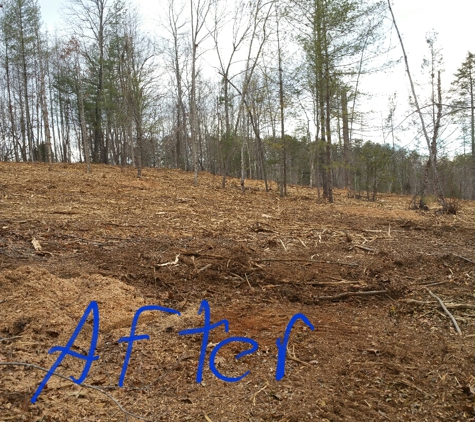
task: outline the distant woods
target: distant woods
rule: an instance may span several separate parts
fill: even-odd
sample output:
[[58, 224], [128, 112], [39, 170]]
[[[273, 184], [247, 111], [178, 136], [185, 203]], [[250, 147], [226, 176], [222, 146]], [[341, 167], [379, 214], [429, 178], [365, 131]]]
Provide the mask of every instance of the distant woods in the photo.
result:
[[[446, 197], [475, 199], [475, 56], [470, 52], [451, 81], [451, 90], [441, 90], [442, 55], [435, 34], [429, 34], [422, 84], [426, 86], [416, 107], [413, 98], [401, 99], [406, 93], [392, 96], [378, 113], [364, 113], [362, 105], [372, 101], [361, 89], [363, 80], [389, 66], [382, 59], [390, 48], [391, 28], [387, 2], [367, 0], [253, 0], [249, 1], [201, 0], [164, 1], [153, 31], [148, 30], [132, 0], [67, 0], [62, 14], [66, 31], [46, 32], [36, 0], [6, 0], [0, 10], [0, 159], [6, 161], [83, 162], [88, 172], [92, 162], [136, 167], [139, 178], [144, 167], [178, 168], [194, 172], [197, 185], [200, 170], [221, 175], [223, 188], [229, 176], [240, 178], [244, 190], [246, 179], [261, 179], [269, 189], [271, 180], [277, 183], [283, 197], [288, 183], [314, 187], [322, 198], [333, 202], [333, 188], [348, 189], [348, 195], [375, 200], [380, 191], [420, 196], [421, 207], [427, 194], [438, 194], [436, 180]], [[415, 116], [416, 108], [424, 114], [429, 145], [417, 145], [424, 132]], [[366, 139], [368, 131], [380, 133], [380, 144]], [[429, 167], [436, 169], [438, 180], [428, 176]], [[398, 118], [403, 108], [406, 118]]]

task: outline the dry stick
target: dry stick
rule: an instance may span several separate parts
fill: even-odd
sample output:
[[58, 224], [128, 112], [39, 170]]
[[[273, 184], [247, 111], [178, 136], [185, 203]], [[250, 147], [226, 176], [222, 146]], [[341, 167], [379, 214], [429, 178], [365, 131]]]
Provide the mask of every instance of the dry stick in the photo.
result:
[[442, 282], [438, 282], [432, 283], [424, 284], [420, 285], [424, 287], [436, 286], [448, 283], [448, 281], [443, 281]]
[[254, 290], [250, 283], [248, 278], [247, 275], [248, 274], [245, 274], [245, 278], [247, 282], [247, 283], [252, 291], [253, 290]]
[[[447, 309], [462, 309], [460, 310], [467, 309], [475, 309], [475, 305], [473, 304], [462, 304], [464, 303], [458, 304], [446, 303], [445, 305]], [[407, 303], [411, 303], [421, 305], [433, 305], [437, 302], [425, 301], [421, 301], [413, 299], [405, 299], [401, 300]]]
[[207, 269], [212, 266], [212, 264], [208, 264], [206, 265], [198, 270], [197, 269], [197, 274], [201, 273], [201, 272], [206, 270]]
[[366, 247], [361, 245], [353, 245], [350, 249], [350, 250], [354, 248], [356, 248], [369, 252], [376, 252], [376, 250], [371, 248]]
[[457, 333], [461, 335], [462, 333], [457, 322], [453, 316], [448, 310], [447, 308], [439, 297], [437, 296], [428, 289], [427, 289], [430, 295], [436, 299], [439, 303], [443, 309], [445, 313], [449, 316], [453, 323], [457, 332]]
[[179, 258], [180, 254], [177, 254], [174, 261], [167, 262], [162, 264], [155, 264], [155, 267], [162, 267], [172, 265], [177, 265], [179, 261]]
[[281, 242], [281, 243], [285, 251], [285, 252], [289, 252], [288, 251], [285, 245], [281, 239], [278, 240]]
[[186, 256], [193, 256], [197, 257], [208, 258], [225, 259], [225, 257], [219, 255], [207, 254], [203, 254], [199, 252], [191, 252], [181, 251], [180, 254]]
[[266, 380], [266, 385], [255, 393], [253, 396], [252, 400], [253, 402], [253, 406], [255, 406], [256, 398], [259, 393], [264, 390], [268, 387], [269, 384]]
[[0, 338], [0, 342], [5, 341], [16, 339], [24, 337], [22, 336], [14, 336], [16, 337], [4, 338]]
[[230, 272], [230, 274], [238, 278], [244, 282], [245, 281], [244, 278], [237, 274], [232, 272]]
[[287, 349], [287, 358], [301, 364], [305, 366], [311, 367], [312, 365], [313, 364], [304, 361], [296, 357], [295, 350], [294, 346], [293, 349], [293, 355], [290, 351], [288, 346]]
[[389, 293], [388, 290], [382, 290], [380, 291], [368, 291], [348, 292], [344, 293], [334, 296], [327, 296], [317, 297], [316, 300], [329, 300], [331, 301], [344, 299], [349, 297], [360, 296], [368, 296], [385, 294]]
[[360, 281], [354, 281], [340, 280], [342, 281], [326, 282], [316, 282], [318, 281], [312, 282], [308, 282], [304, 284], [315, 286], [324, 286], [328, 285], [332, 286], [345, 285], [362, 284], [364, 282]]
[[461, 259], [465, 261], [475, 265], [475, 262], [468, 259], [462, 256], [454, 254], [452, 254], [452, 255]]
[[321, 261], [302, 259], [274, 259], [268, 258], [270, 259], [261, 259], [253, 261], [255, 262], [303, 262], [307, 263], [328, 264], [336, 265], [351, 266], [359, 266], [359, 264], [353, 263], [344, 263], [332, 261], [327, 261], [319, 260]]
[[287, 346], [287, 357], [291, 360], [295, 361], [305, 366], [311, 366], [311, 364], [301, 360], [302, 359], [297, 358], [295, 354], [295, 350], [293, 350], [293, 356], [290, 352], [289, 348]]
[[304, 361], [303, 361], [295, 356], [288, 354], [287, 357], [289, 359], [299, 363], [305, 366], [312, 366], [312, 365]]
[[[113, 401], [126, 416], [126, 421], [128, 415], [141, 420], [152, 422], [152, 420], [143, 417], [129, 412], [113, 397], [109, 394], [103, 390], [99, 388], [92, 385], [86, 384], [77, 384], [69, 378], [53, 371], [52, 375], [59, 377], [81, 387], [83, 387], [95, 390], [103, 394]], [[49, 373], [49, 370], [45, 368], [32, 364], [21, 362], [0, 362], [0, 365], [7, 366], [23, 366], [40, 370]]]

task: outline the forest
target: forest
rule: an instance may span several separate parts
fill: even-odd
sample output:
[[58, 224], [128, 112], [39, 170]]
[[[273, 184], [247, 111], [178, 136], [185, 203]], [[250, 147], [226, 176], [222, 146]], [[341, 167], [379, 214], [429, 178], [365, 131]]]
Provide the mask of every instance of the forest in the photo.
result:
[[[252, 0], [248, 1], [202, 0], [165, 1], [154, 32], [144, 26], [141, 10], [130, 0], [67, 0], [64, 4], [62, 30], [50, 33], [42, 22], [41, 10], [36, 0], [5, 0], [0, 10], [0, 160], [20, 162], [85, 163], [88, 173], [93, 163], [135, 167], [139, 178], [145, 167], [181, 169], [194, 172], [194, 185], [198, 184], [201, 170], [220, 176], [224, 188], [228, 177], [240, 178], [243, 191], [247, 179], [263, 180], [267, 190], [276, 182], [281, 196], [287, 195], [287, 184], [308, 186], [317, 189], [318, 197], [333, 203], [333, 188], [346, 189], [349, 196], [374, 201], [379, 193], [395, 193], [413, 196], [412, 206], [424, 208], [428, 194], [437, 197], [447, 212], [449, 198], [475, 199], [475, 55], [469, 51], [455, 74], [443, 76], [450, 79], [450, 89], [442, 88], [443, 54], [435, 32], [427, 34], [427, 57], [422, 65], [426, 80], [419, 82], [426, 88], [417, 94], [412, 80], [412, 94], [395, 93], [384, 106], [382, 122], [375, 124], [362, 105], [370, 101], [361, 81], [394, 65], [383, 58], [390, 49], [401, 51], [409, 78], [411, 73], [390, 1], [358, 0]], [[394, 116], [403, 101], [407, 116], [401, 123]], [[380, 142], [368, 139], [368, 131], [379, 131]], [[419, 138], [418, 146], [406, 141]]]

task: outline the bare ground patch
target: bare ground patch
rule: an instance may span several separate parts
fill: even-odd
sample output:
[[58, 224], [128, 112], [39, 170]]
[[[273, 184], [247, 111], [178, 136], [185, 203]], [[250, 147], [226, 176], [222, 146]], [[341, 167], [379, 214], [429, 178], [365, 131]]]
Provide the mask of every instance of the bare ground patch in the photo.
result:
[[[227, 189], [221, 189], [219, 177], [200, 173], [200, 187], [192, 187], [192, 174], [168, 170], [145, 170], [141, 181], [130, 168], [123, 173], [119, 167], [94, 166], [92, 175], [86, 175], [81, 165], [55, 165], [50, 172], [44, 165], [0, 163], [0, 363], [23, 362], [50, 368], [59, 353], [47, 354], [52, 346], [65, 345], [89, 302], [95, 300], [99, 304], [101, 324], [97, 350], [100, 360], [94, 362], [86, 382], [112, 395], [127, 411], [153, 421], [364, 421], [475, 421], [475, 295], [475, 206], [465, 201], [457, 216], [438, 215], [436, 203], [429, 212], [407, 211], [409, 198], [384, 194], [376, 204], [350, 199], [338, 191], [334, 205], [318, 203], [315, 190], [290, 186], [288, 198], [280, 199], [275, 192], [265, 193], [262, 183], [249, 181], [250, 188], [243, 196], [237, 181], [231, 180]], [[62, 378], [52, 377], [34, 405], [28, 402], [46, 373], [30, 367], [0, 365], [0, 411], [2, 421], [125, 421], [126, 416], [110, 398], [95, 390], [78, 386]], [[182, 317], [149, 311], [141, 315], [136, 332], [150, 334], [150, 340], [135, 342], [123, 388], [117, 386], [127, 346], [117, 340], [129, 334], [134, 311], [148, 303], [176, 309]], [[212, 323], [226, 319], [230, 330], [226, 334], [221, 325], [210, 333], [202, 384], [195, 383], [202, 335], [179, 335], [179, 331], [202, 326], [204, 316], [197, 313], [203, 298], [210, 303]], [[213, 346], [229, 336], [249, 337], [258, 342], [260, 350], [237, 361], [234, 357], [248, 346], [236, 342], [223, 347], [216, 358], [217, 369], [230, 378], [251, 371], [241, 382], [227, 383], [216, 378], [209, 369], [208, 358]], [[298, 313], [304, 313], [315, 327], [314, 332], [298, 321], [290, 337], [285, 378], [276, 382], [277, 339], [282, 337], [289, 318]], [[78, 378], [85, 364], [68, 355], [56, 372]], [[450, 320], [429, 293], [428, 288], [445, 302], [461, 327], [462, 336], [457, 335]], [[89, 322], [73, 347], [77, 353], [87, 354], [92, 328]]]

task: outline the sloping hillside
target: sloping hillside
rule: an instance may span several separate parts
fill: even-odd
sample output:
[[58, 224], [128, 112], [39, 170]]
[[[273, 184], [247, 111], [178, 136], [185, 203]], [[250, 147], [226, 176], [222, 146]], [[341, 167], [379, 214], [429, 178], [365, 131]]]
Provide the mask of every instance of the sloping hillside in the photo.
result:
[[[446, 421], [475, 420], [475, 204], [463, 201], [457, 216], [445, 216], [433, 211], [417, 212], [406, 209], [410, 198], [384, 195], [375, 203], [345, 198], [344, 192], [337, 192], [335, 204], [318, 203], [316, 190], [289, 186], [289, 196], [281, 199], [274, 190], [266, 194], [261, 182], [250, 181], [244, 196], [236, 179], [222, 190], [220, 177], [200, 173], [200, 186], [193, 187], [193, 174], [179, 171], [145, 169], [143, 179], [137, 180], [133, 169], [95, 165], [89, 176], [81, 165], [55, 165], [50, 172], [46, 165], [0, 163], [0, 419], [7, 421], [110, 421], [128, 420], [173, 421]], [[78, 329], [77, 338], [69, 349], [49, 349], [66, 346], [90, 302], [97, 302], [97, 313]], [[82, 388], [68, 379], [82, 376], [86, 356], [95, 354], [100, 359], [87, 361], [91, 366]], [[53, 376], [38, 390], [47, 373], [36, 367], [50, 369], [62, 352], [66, 355]], [[456, 334], [453, 324], [431, 293], [441, 298], [458, 323], [463, 335]], [[219, 326], [192, 333], [181, 331], [203, 327], [206, 317]], [[301, 313], [289, 336], [283, 336], [290, 319]], [[236, 360], [234, 356], [257, 345], [259, 349]], [[130, 331], [134, 315], [143, 307], [135, 330]], [[96, 348], [91, 347], [94, 329], [98, 325]], [[226, 382], [224, 378], [237, 378], [250, 371], [238, 382]], [[148, 334], [149, 340], [133, 337]], [[35, 404], [30, 399], [39, 392]], [[228, 320], [228, 333], [222, 320]]]

